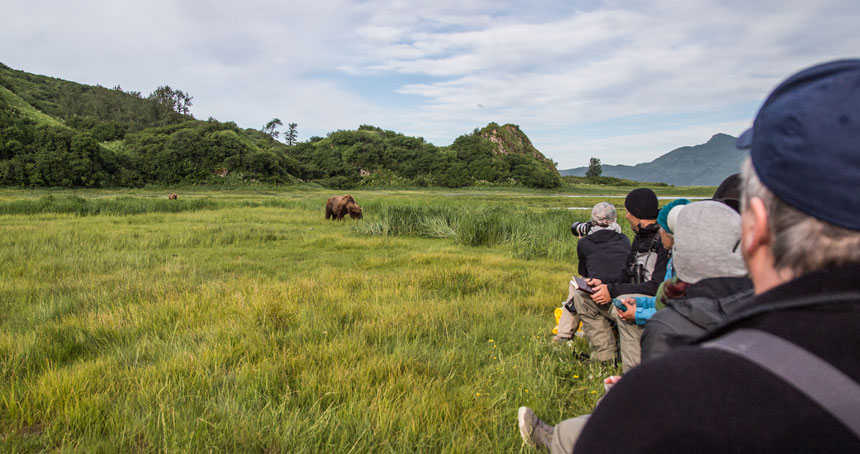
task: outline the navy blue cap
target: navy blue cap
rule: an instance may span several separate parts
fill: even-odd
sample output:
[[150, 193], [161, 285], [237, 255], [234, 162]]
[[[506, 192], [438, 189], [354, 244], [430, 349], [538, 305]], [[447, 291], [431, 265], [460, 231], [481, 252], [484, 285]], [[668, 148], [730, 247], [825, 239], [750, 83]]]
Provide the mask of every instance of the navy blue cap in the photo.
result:
[[737, 148], [749, 148], [753, 166], [761, 182], [782, 201], [815, 218], [852, 230], [860, 230], [860, 127], [860, 59], [829, 62], [806, 69], [785, 80], [769, 95], [756, 117], [753, 127], [738, 138], [736, 144]]

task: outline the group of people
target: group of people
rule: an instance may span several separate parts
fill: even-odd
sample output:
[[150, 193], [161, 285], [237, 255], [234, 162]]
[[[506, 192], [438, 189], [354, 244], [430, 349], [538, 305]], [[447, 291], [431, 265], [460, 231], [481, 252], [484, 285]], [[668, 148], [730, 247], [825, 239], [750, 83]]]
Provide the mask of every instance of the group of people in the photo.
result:
[[724, 180], [711, 200], [692, 202], [682, 198], [659, 208], [657, 196], [648, 188], [634, 189], [625, 198], [626, 217], [635, 235], [631, 244], [618, 226], [614, 206], [605, 202], [595, 205], [588, 225], [575, 231], [581, 236], [577, 249], [581, 279], [572, 281], [553, 341], [570, 340], [581, 321], [593, 361], [614, 362], [619, 349], [623, 375], [605, 380], [606, 393], [590, 415], [581, 415], [552, 426], [541, 421], [530, 408], [521, 407], [517, 419], [524, 441], [551, 449], [552, 453], [689, 451], [706, 452], [860, 452], [860, 189], [860, 60], [843, 60], [810, 67], [787, 79], [772, 92], [756, 116], [753, 127], [738, 138], [737, 147], [751, 151], [741, 173]]
[[[740, 235], [740, 174], [734, 174], [722, 183], [711, 200], [693, 203], [686, 199], [675, 200], [658, 210], [658, 198], [652, 190], [642, 187], [629, 193], [625, 200], [626, 216], [635, 235], [632, 245], [617, 225], [615, 207], [603, 201], [594, 206], [589, 228], [580, 228], [582, 235], [577, 246], [580, 274], [586, 278], [587, 287], [579, 288], [570, 283], [568, 301], [564, 302], [554, 342], [568, 341], [580, 322], [591, 346], [591, 359], [611, 363], [616, 357], [616, 345], [620, 346], [623, 371], [627, 371], [645, 359], [655, 357], [668, 350], [675, 339], [700, 334], [719, 323], [737, 307], [737, 303], [750, 297], [754, 291], [739, 249]], [[617, 344], [614, 335], [616, 328], [619, 336]]]

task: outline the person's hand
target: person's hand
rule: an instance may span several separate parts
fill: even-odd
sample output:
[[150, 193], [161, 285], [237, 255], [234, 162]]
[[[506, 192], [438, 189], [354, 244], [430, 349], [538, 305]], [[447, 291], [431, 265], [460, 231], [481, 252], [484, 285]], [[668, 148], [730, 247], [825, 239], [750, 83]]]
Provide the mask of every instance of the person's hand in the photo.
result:
[[606, 304], [611, 302], [611, 297], [608, 290], [606, 284], [600, 284], [595, 287], [591, 287], [596, 291], [590, 296], [594, 301], [599, 304]]
[[623, 311], [617, 308], [616, 309], [621, 319], [625, 321], [631, 322], [635, 321], [636, 307], [636, 303], [635, 299], [631, 298], [627, 298], [621, 301], [627, 309]]
[[621, 376], [611, 376], [604, 379], [604, 391], [607, 392], [621, 379]]
[[589, 278], [585, 280], [592, 288], [600, 285], [604, 283], [598, 278]]

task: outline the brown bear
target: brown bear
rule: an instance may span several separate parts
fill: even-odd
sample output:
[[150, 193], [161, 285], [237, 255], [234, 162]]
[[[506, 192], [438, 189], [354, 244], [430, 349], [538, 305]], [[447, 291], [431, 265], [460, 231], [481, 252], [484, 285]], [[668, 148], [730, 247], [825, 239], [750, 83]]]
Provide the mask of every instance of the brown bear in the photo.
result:
[[327, 219], [333, 218], [337, 220], [342, 220], [347, 213], [354, 219], [360, 219], [363, 217], [361, 208], [350, 194], [342, 196], [333, 196], [328, 199], [326, 203], [326, 211], [325, 215]]
[[168, 198], [171, 200], [177, 200], [178, 198], [177, 194], [175, 193], [171, 193]]

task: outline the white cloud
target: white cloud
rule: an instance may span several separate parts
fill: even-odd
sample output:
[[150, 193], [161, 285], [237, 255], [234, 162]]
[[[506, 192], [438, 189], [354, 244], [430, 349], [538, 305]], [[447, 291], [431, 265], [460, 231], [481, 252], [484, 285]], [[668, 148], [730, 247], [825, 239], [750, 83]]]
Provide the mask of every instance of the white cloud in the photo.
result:
[[[16, 68], [88, 83], [148, 92], [165, 83], [194, 95], [193, 113], [202, 118], [210, 116], [257, 128], [273, 117], [298, 122], [303, 137], [367, 123], [425, 138], [441, 146], [489, 121], [519, 123], [543, 152], [560, 163], [576, 161], [588, 150], [600, 150], [604, 162], [634, 164], [678, 146], [700, 143], [718, 131], [723, 122], [748, 124], [752, 118], [727, 118], [740, 104], [757, 104], [778, 81], [802, 67], [832, 58], [856, 56], [860, 41], [855, 22], [860, 15], [860, 3], [845, 0], [748, 2], [736, 0], [640, 1], [540, 1], [440, 0], [435, 2], [322, 0], [314, 2], [159, 0], [144, 2], [97, 0], [66, 2], [8, 1], [0, 18], [0, 61]], [[643, 118], [638, 129], [584, 134], [593, 123], [609, 124], [631, 116]], [[685, 126], [659, 124], [658, 118], [690, 116]]]

